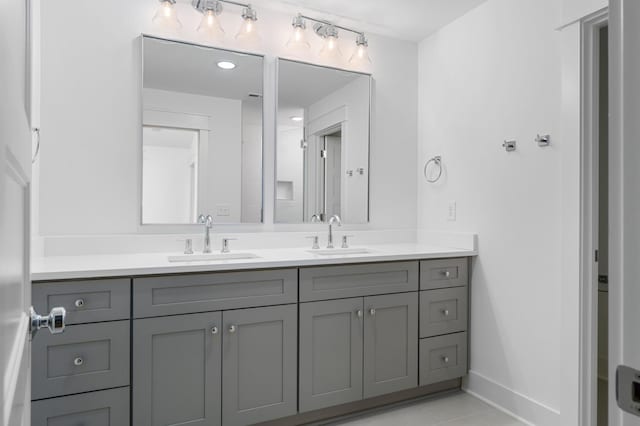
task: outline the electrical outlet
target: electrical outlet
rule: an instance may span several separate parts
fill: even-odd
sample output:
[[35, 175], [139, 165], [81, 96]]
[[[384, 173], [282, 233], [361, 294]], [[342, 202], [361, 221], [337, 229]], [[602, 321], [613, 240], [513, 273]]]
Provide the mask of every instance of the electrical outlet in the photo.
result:
[[457, 208], [456, 201], [450, 201], [448, 205], [448, 221], [456, 221], [457, 212]]
[[230, 216], [230, 206], [226, 205], [218, 205], [216, 211], [216, 216], [221, 217]]

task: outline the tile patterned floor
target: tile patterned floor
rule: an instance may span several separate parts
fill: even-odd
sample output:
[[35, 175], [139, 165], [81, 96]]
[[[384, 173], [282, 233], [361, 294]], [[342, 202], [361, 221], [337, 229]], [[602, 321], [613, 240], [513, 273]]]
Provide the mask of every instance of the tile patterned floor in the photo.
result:
[[342, 426], [484, 426], [523, 426], [523, 423], [468, 394], [461, 392], [418, 402], [413, 404], [396, 407], [388, 410], [352, 418], [336, 424]]

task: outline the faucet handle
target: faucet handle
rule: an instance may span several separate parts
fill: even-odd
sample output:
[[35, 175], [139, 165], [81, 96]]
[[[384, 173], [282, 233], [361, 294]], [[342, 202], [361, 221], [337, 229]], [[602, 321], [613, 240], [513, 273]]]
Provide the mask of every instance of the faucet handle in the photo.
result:
[[342, 243], [341, 248], [349, 248], [348, 242], [348, 238], [356, 237], [354, 236], [356, 235], [343, 235], [342, 238]]
[[304, 237], [308, 239], [313, 239], [313, 242], [312, 249], [315, 250], [320, 248], [319, 243], [319, 239], [318, 235], [314, 235], [316, 236], [310, 236]]
[[233, 241], [238, 239], [236, 238], [222, 238], [222, 244], [221, 253], [229, 253], [230, 251], [229, 245], [229, 241]]

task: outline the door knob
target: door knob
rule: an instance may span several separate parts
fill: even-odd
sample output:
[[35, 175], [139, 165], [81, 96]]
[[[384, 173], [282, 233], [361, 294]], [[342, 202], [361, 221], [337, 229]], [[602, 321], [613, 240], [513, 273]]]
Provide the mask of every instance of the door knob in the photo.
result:
[[45, 316], [40, 315], [36, 313], [32, 306], [30, 309], [30, 330], [33, 337], [36, 333], [36, 332], [45, 327], [49, 329], [52, 334], [58, 334], [63, 332], [65, 328], [66, 310], [62, 307], [54, 307], [49, 314]]
[[84, 361], [82, 357], [76, 357], [74, 360], [74, 364], [75, 366], [79, 366], [83, 365]]
[[371, 308], [369, 312], [371, 316], [375, 316], [376, 312], [375, 308]]
[[238, 328], [234, 325], [230, 325], [229, 328], [229, 332], [231, 333], [235, 333], [237, 329]]
[[358, 318], [362, 318], [363, 314], [362, 310], [357, 310], [356, 315], [357, 313]]
[[85, 304], [85, 303], [84, 299], [80, 298], [81, 299], [77, 299], [74, 304], [77, 308], [80, 308], [84, 306]]
[[211, 329], [211, 333], [212, 335], [216, 335], [218, 332], [218, 327], [214, 326]]

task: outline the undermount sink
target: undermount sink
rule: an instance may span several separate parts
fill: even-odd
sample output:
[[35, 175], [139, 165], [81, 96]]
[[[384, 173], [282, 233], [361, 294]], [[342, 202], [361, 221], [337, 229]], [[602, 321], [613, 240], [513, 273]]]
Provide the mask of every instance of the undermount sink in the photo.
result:
[[337, 255], [346, 255], [361, 254], [365, 254], [372, 253], [372, 251], [368, 249], [364, 248], [336, 248], [332, 249], [320, 249], [310, 250], [307, 252], [314, 254], [326, 256]]
[[212, 253], [210, 254], [194, 254], [172, 255], [168, 256], [168, 262], [186, 262], [209, 261], [231, 260], [252, 259], [260, 257], [251, 253]]

